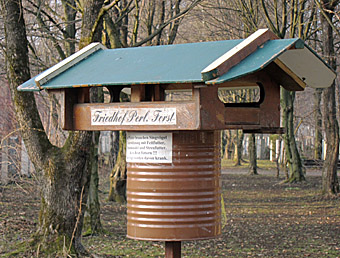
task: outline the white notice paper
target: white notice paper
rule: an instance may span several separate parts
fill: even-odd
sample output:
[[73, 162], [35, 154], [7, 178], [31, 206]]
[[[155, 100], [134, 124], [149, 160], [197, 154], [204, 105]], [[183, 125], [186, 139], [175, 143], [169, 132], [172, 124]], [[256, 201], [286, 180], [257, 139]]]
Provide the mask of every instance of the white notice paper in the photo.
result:
[[138, 132], [127, 132], [126, 139], [127, 139], [126, 150], [126, 158], [127, 162], [140, 163], [172, 163], [172, 133], [162, 133], [156, 132], [152, 133]]

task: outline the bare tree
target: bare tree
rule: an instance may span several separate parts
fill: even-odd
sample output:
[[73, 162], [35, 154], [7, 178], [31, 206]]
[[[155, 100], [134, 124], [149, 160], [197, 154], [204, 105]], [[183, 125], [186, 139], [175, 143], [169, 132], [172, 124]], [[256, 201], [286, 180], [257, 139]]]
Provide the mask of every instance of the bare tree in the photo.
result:
[[[331, 87], [324, 89], [323, 94], [323, 112], [324, 126], [326, 134], [326, 141], [327, 145], [326, 154], [326, 158], [323, 169], [323, 194], [330, 196], [336, 195], [340, 192], [337, 174], [337, 168], [339, 152], [339, 128], [336, 116], [335, 83], [333, 83]], [[336, 58], [334, 44], [334, 34], [332, 21], [334, 16], [334, 11], [339, 2], [339, 1], [331, 0], [333, 1], [322, 1], [322, 7], [320, 4], [322, 14], [321, 18], [322, 30], [322, 35], [323, 55], [333, 69], [336, 70]]]
[[249, 138], [248, 154], [249, 152], [249, 174], [253, 175], [257, 175], [258, 174], [257, 169], [257, 158], [256, 143], [255, 134], [250, 134], [248, 140]]
[[[34, 164], [36, 170], [43, 175], [41, 190], [42, 198], [39, 225], [32, 244], [37, 251], [46, 255], [62, 255], [74, 253], [78, 254], [86, 252], [81, 243], [82, 221], [84, 206], [87, 198], [90, 170], [86, 168], [92, 132], [71, 132], [62, 148], [55, 146], [48, 139], [41, 122], [33, 93], [21, 93], [17, 91], [16, 87], [30, 78], [29, 64], [25, 22], [24, 23], [21, 1], [1, 1], [5, 26], [6, 47], [5, 49], [8, 73], [8, 79], [10, 83], [11, 93], [16, 112], [17, 119], [22, 131], [22, 136], [28, 151], [31, 160]], [[84, 7], [84, 14], [94, 6], [99, 7], [103, 2], [87, 1], [87, 6]], [[91, 22], [85, 23], [86, 19], [92, 19], [93, 15], [83, 16], [83, 31], [88, 26], [92, 26]], [[87, 31], [91, 31], [93, 40], [99, 39], [93, 35], [101, 35], [96, 29], [92, 30], [93, 26]]]
[[[284, 38], [288, 32], [290, 37], [294, 37], [297, 36], [303, 39], [307, 39], [313, 32], [311, 26], [315, 17], [315, 6], [313, 2], [307, 0], [291, 1], [274, 1], [270, 4], [268, 1], [260, 0], [264, 16], [266, 19], [268, 27], [279, 37]], [[295, 92], [291, 92], [281, 88], [281, 105], [283, 112], [283, 125], [286, 131], [284, 138], [286, 157], [290, 172], [289, 178], [286, 182], [297, 182], [305, 180], [304, 171], [303, 173], [301, 158], [297, 146], [295, 138], [294, 115], [294, 108]]]

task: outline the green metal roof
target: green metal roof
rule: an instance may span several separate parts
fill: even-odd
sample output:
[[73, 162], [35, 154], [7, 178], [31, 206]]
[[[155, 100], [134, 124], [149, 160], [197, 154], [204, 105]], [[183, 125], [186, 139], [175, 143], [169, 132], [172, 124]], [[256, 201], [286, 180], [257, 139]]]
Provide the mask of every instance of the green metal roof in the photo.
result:
[[72, 85], [82, 86], [87, 85], [91, 86], [112, 85], [148, 84], [161, 83], [174, 83], [201, 82], [201, 71], [207, 65], [232, 48], [240, 42], [240, 40], [231, 40], [231, 41], [199, 43], [150, 47], [146, 47], [104, 50], [99, 51], [77, 65], [66, 71], [61, 75], [42, 86], [50, 89], [57, 88], [68, 87]]
[[[203, 82], [201, 71], [215, 60], [239, 44], [242, 40], [236, 40], [220, 41], [146, 47], [115, 49], [101, 49], [94, 52], [84, 59], [74, 64], [63, 72], [39, 86], [35, 82], [36, 77], [31, 79], [18, 87], [18, 90], [25, 91], [38, 91], [41, 89], [53, 89], [79, 87], [114, 85], [153, 84], [172, 83], [190, 83]], [[268, 41], [238, 64], [231, 68], [228, 72], [217, 78], [209, 81], [205, 81], [206, 84], [215, 84], [233, 80], [246, 75], [260, 70], [293, 47], [297, 49], [304, 49], [308, 51], [308, 55], [318, 56], [308, 49], [300, 39], [282, 39]], [[332, 82], [335, 77], [334, 72], [325, 65], [321, 59], [317, 58], [322, 64], [316, 68], [325, 67], [326, 73], [324, 77], [328, 77], [331, 75]], [[289, 58], [285, 58], [285, 63], [289, 67], [290, 63], [295, 66], [297, 62], [306, 62], [306, 60], [295, 60], [294, 56], [290, 55]], [[309, 69], [302, 71], [300, 75], [298, 71], [294, 71], [302, 78], [306, 78]], [[321, 85], [321, 87], [327, 87], [330, 85]], [[293, 69], [299, 70], [299, 67]]]
[[35, 80], [36, 76], [34, 77], [20, 85], [17, 89], [20, 91], [40, 91], [39, 87], [36, 84]]
[[205, 83], [209, 84], [217, 84], [233, 80], [238, 78], [258, 71], [264, 68], [273, 61], [277, 58], [288, 49], [293, 46], [296, 48], [303, 48], [304, 44], [302, 40], [298, 39], [286, 39], [282, 40], [274, 40], [268, 41], [261, 47], [256, 51], [252, 54], [243, 60], [237, 65], [231, 68], [228, 72], [221, 76]]
[[[128, 48], [100, 50], [91, 55], [87, 58], [41, 86], [44, 89], [51, 89], [77, 87], [111, 85], [150, 84], [157, 83], [179, 83], [202, 82], [201, 71], [209, 64], [242, 41], [243, 40], [231, 40], [227, 41], [208, 42], [187, 44], [169, 45], [149, 47]], [[35, 80], [31, 80], [21, 85], [19, 90], [31, 90]], [[37, 86], [35, 90], [40, 90]]]

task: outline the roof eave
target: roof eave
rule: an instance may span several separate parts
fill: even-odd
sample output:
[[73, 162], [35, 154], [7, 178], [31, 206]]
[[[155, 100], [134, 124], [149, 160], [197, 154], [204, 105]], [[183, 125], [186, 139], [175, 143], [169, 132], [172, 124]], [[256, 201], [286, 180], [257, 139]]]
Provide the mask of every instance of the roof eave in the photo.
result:
[[[204, 82], [207, 84], [219, 84], [235, 80], [247, 75], [256, 73], [262, 70], [267, 70], [274, 76], [277, 82], [287, 90], [298, 91], [304, 90], [307, 85], [316, 88], [322, 88], [329, 87], [334, 80], [336, 76], [335, 72], [308, 46], [300, 39], [296, 39], [293, 43], [274, 55], [264, 63], [253, 69], [241, 74], [236, 74], [233, 76], [228, 76], [228, 74], [223, 75], [215, 79]], [[295, 53], [299, 53], [310, 58], [309, 63], [305, 58], [297, 57], [293, 58]], [[319, 82], [313, 83], [319, 79], [317, 78], [323, 78]], [[252, 58], [251, 54], [248, 58]], [[308, 65], [308, 69], [304, 68]], [[308, 72], [309, 70], [314, 72]], [[237, 65], [235, 67], [237, 70]]]

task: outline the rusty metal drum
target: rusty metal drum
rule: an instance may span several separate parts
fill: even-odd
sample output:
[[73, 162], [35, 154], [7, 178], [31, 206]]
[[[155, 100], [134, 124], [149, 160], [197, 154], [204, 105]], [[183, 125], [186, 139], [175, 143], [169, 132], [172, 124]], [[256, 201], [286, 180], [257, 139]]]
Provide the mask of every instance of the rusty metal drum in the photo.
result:
[[221, 234], [221, 214], [220, 161], [220, 131], [183, 131], [179, 132], [171, 132], [172, 142], [172, 163], [158, 163], [128, 162], [127, 181], [127, 237], [140, 240], [171, 241], [193, 240], [213, 238]]

